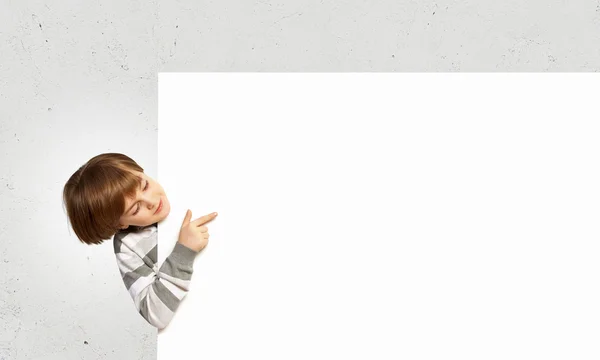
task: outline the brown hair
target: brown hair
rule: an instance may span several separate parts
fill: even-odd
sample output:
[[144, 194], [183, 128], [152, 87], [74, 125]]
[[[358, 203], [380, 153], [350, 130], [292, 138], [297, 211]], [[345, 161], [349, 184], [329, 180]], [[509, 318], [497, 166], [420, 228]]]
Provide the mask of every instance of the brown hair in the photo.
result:
[[81, 242], [88, 244], [99, 244], [110, 238], [119, 231], [119, 219], [124, 214], [126, 202], [124, 199], [134, 197], [141, 181], [137, 175], [131, 172], [132, 170], [143, 172], [143, 168], [128, 156], [118, 153], [105, 153], [94, 157], [76, 171], [69, 179], [64, 187], [63, 198], [69, 220], [76, 235]]

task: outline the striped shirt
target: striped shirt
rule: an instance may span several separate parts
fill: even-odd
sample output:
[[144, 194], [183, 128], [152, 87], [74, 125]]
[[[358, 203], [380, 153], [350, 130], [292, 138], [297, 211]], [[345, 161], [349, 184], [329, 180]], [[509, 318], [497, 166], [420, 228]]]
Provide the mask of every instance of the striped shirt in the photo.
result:
[[181, 301], [189, 290], [191, 276], [193, 271], [193, 260], [198, 253], [178, 243], [159, 269], [157, 265], [157, 245], [158, 225], [155, 223], [145, 227], [132, 226], [115, 234], [113, 240], [115, 253], [119, 269], [126, 288], [131, 296], [137, 309], [146, 321], [157, 328], [162, 329], [168, 325]]

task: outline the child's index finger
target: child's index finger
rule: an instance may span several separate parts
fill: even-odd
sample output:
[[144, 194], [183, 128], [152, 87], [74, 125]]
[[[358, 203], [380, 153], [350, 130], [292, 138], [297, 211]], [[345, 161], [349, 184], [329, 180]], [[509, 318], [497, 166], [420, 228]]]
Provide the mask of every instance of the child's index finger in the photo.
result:
[[215, 212], [207, 215], [205, 215], [197, 219], [192, 222], [194, 225], [199, 226], [204, 224], [214, 219], [218, 214], [219, 213]]

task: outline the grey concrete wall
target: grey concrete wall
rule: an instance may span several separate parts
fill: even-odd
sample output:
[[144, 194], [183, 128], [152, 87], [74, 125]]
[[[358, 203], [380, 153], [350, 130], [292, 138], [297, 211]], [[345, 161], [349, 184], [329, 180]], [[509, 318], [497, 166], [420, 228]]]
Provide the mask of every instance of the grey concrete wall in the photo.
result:
[[92, 247], [80, 244], [69, 228], [61, 201], [62, 186], [71, 174], [90, 157], [107, 151], [124, 152], [139, 161], [154, 178], [157, 173], [157, 71], [593, 71], [600, 71], [600, 4], [599, 0], [559, 1], [554, 0], [516, 1], [317, 1], [276, 2], [272, 1], [149, 2], [145, 1], [57, 2], [1, 0], [0, 5], [0, 319], [0, 359], [156, 359], [156, 332], [137, 314], [121, 281], [110, 244]]
[[2, 1], [0, 9], [0, 163], [0, 343], [0, 359], [74, 360], [89, 359], [156, 359], [156, 331], [138, 314], [120, 276], [110, 242], [95, 247], [79, 243], [68, 223], [61, 199], [64, 184], [72, 173], [90, 158], [100, 153], [113, 151], [127, 154], [135, 159], [154, 177], [157, 172], [157, 51], [159, 34], [153, 32], [157, 27], [157, 5], [117, 1], [83, 2]]

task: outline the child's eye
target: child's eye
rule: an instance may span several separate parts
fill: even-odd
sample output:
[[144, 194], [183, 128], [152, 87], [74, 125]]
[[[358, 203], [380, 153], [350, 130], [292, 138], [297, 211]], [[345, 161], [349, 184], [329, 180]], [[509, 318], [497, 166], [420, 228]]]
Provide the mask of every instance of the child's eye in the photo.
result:
[[[140, 207], [139, 202], [136, 210], [133, 214], [134, 215], [136, 215], [139, 211]], [[144, 188], [142, 189], [145, 190], [149, 187], [149, 183], [150, 182], [146, 181], [146, 184]]]

